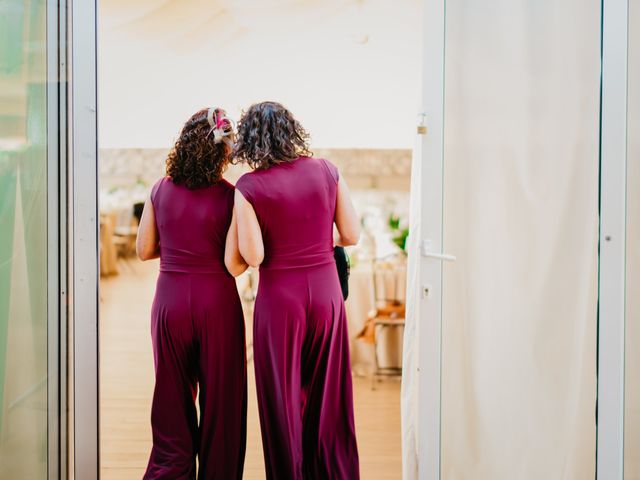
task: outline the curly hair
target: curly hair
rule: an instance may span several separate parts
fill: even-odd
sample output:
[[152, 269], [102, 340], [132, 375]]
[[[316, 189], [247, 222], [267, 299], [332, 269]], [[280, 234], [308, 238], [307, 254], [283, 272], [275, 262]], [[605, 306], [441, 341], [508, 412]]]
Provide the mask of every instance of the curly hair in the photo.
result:
[[[208, 109], [204, 108], [198, 111], [186, 122], [166, 161], [166, 173], [176, 185], [184, 185], [191, 190], [210, 186], [220, 181], [223, 173], [230, 161], [231, 148], [225, 142], [215, 143], [214, 136], [208, 120]], [[216, 118], [226, 115], [224, 110], [218, 108], [214, 110]], [[225, 131], [232, 128], [231, 123], [227, 121], [221, 126]]]
[[247, 163], [252, 169], [266, 169], [277, 164], [293, 161], [299, 157], [312, 155], [309, 146], [310, 135], [284, 106], [276, 102], [261, 102], [253, 105], [242, 114], [238, 127], [237, 142], [233, 154], [234, 161]]

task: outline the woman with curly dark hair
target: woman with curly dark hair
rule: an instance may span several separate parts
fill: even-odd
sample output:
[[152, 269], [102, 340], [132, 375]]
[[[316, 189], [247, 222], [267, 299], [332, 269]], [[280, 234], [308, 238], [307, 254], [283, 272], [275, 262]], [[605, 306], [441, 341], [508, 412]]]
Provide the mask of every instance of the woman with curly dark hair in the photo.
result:
[[326, 160], [310, 157], [307, 133], [289, 111], [278, 103], [266, 102], [252, 106], [242, 115], [234, 157], [249, 164], [254, 170], [240, 178], [236, 185], [235, 204], [239, 250], [246, 263], [260, 268], [260, 279], [254, 314], [254, 361], [267, 479], [327, 479], [354, 480], [359, 478], [359, 465], [353, 413], [352, 386], [345, 308], [333, 254], [334, 249], [333, 226], [338, 227], [338, 245], [355, 245], [359, 236], [359, 221], [350, 199], [347, 185], [335, 166]]
[[[225, 267], [225, 244], [227, 232], [234, 221], [232, 216], [234, 187], [222, 178], [232, 150], [233, 128], [223, 109], [201, 109], [188, 120], [167, 159], [166, 176], [154, 185], [144, 208], [137, 239], [137, 251], [141, 261], [160, 257], [160, 270], [151, 315], [151, 328], [156, 378], [151, 415], [153, 446], [144, 479], [196, 479], [196, 455], [199, 465], [197, 479], [242, 479], [246, 439], [246, 382], [245, 337], [243, 314], [234, 278]], [[228, 262], [235, 275], [241, 273], [247, 266], [240, 262]], [[198, 423], [195, 400], [199, 388], [200, 419]]]

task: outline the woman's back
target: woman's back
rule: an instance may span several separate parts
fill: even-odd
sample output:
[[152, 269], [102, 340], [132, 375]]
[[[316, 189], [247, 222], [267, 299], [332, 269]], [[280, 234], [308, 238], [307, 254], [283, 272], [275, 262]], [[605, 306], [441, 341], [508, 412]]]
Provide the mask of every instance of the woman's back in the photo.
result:
[[[232, 123], [221, 108], [200, 109], [187, 120], [167, 158], [166, 175], [155, 184], [146, 202], [139, 227], [136, 248], [138, 256], [142, 261], [160, 257], [160, 268], [151, 313], [151, 336], [154, 357], [155, 383], [151, 411], [151, 422], [153, 443], [144, 479], [174, 478], [242, 480], [246, 444], [246, 365], [244, 319], [235, 280], [225, 267], [225, 239], [233, 217], [234, 188], [222, 178], [232, 149], [224, 139], [233, 135]], [[196, 406], [196, 397], [199, 402], [199, 416]]]
[[291, 162], [285, 162], [246, 174], [237, 182], [236, 189], [252, 204], [260, 227], [264, 248], [264, 259], [260, 265], [260, 281], [254, 311], [254, 357], [258, 398], [265, 448], [266, 478], [328, 478], [356, 480], [360, 477], [354, 422], [348, 336], [345, 309], [333, 254], [333, 227], [336, 210], [339, 176], [335, 166], [323, 159], [301, 157]]
[[241, 178], [236, 185], [234, 212], [239, 255], [250, 265], [260, 268], [260, 280], [254, 308], [253, 345], [256, 384], [267, 479], [331, 478], [337, 480], [357, 480], [360, 474], [354, 422], [348, 335], [345, 308], [333, 254], [333, 224], [337, 227], [339, 244], [351, 245], [357, 241], [359, 221], [349, 201], [348, 191], [335, 166], [325, 160], [310, 157], [308, 133], [287, 109], [277, 102], [263, 102], [251, 106], [240, 118], [234, 156], [239, 161], [245, 162], [254, 170]]
[[160, 242], [160, 272], [205, 273], [227, 272], [224, 263], [224, 251], [226, 234], [231, 222], [234, 190], [233, 186], [224, 179], [212, 186], [191, 190], [184, 186], [174, 184], [168, 176], [158, 181], [153, 188], [151, 195]]
[[256, 170], [241, 177], [236, 187], [253, 206], [261, 228], [264, 243], [265, 257], [260, 268], [275, 269], [284, 269], [316, 266], [334, 262], [333, 251], [333, 227], [336, 205], [338, 174], [336, 167], [326, 160], [307, 157], [301, 157], [292, 162], [282, 163], [265, 170]]

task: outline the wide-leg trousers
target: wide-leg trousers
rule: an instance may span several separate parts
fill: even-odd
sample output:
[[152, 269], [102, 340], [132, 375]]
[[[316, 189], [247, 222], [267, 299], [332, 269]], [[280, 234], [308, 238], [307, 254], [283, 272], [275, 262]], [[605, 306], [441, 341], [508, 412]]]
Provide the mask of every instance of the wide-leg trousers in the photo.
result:
[[[153, 446], [144, 479], [196, 479], [196, 455], [199, 463], [197, 478], [227, 480], [242, 479], [246, 442], [246, 407], [247, 403], [245, 337], [243, 314], [234, 279], [223, 273], [205, 274], [172, 273], [162, 272], [159, 276], [152, 311], [151, 330], [156, 378], [151, 415]], [[195, 402], [199, 387], [200, 418], [198, 422]]]
[[352, 385], [347, 327], [345, 309], [335, 264], [331, 263], [317, 267], [274, 270], [261, 269], [254, 319], [254, 356], [257, 392], [267, 480], [357, 480], [359, 476], [359, 463], [354, 424]]

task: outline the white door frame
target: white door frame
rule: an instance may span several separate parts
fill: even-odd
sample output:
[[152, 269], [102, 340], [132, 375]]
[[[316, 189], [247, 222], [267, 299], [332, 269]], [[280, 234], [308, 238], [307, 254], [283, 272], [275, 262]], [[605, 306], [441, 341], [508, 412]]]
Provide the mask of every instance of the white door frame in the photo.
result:
[[624, 480], [624, 371], [625, 349], [625, 266], [627, 107], [628, 10], [628, 0], [603, 0], [601, 103], [600, 208], [598, 346], [597, 478], [601, 480]]
[[[73, 446], [74, 464], [70, 468], [78, 479], [99, 479], [98, 335], [98, 295], [99, 273], [97, 182], [97, 121], [96, 0], [71, 2], [71, 78], [70, 82], [72, 141], [69, 189], [71, 298], [70, 317], [73, 323]], [[624, 355], [624, 290], [626, 125], [627, 39], [627, 0], [603, 0], [603, 31], [601, 161], [601, 201], [598, 410], [598, 478], [604, 480], [622, 480], [623, 469]], [[441, 476], [441, 361], [442, 271], [443, 224], [444, 78], [446, 0], [424, 0], [422, 112], [426, 113], [427, 134], [422, 137], [420, 147], [422, 154], [420, 240], [426, 241], [419, 262], [420, 291], [419, 354], [418, 476], [420, 480], [439, 480]]]
[[72, 411], [72, 463], [69, 469], [77, 480], [97, 480], [99, 476], [99, 368], [98, 355], [99, 271], [97, 133], [97, 0], [78, 0], [70, 2], [70, 55], [71, 59], [69, 84], [71, 139], [70, 165], [68, 173], [69, 200], [70, 289], [69, 324], [72, 329], [72, 372], [70, 380], [73, 386]]
[[[420, 201], [421, 207], [419, 233], [421, 254], [426, 241], [431, 252], [442, 254], [443, 224], [443, 209], [444, 97], [445, 19], [446, 0], [425, 0], [423, 23], [423, 74], [421, 108], [427, 129], [418, 146], [422, 153], [413, 158], [422, 159], [420, 185]], [[439, 480], [441, 455], [441, 331], [442, 305], [442, 260], [420, 255], [415, 257], [419, 259], [420, 298], [416, 299], [419, 303], [418, 336], [418, 453], [418, 479], [423, 480]]]

